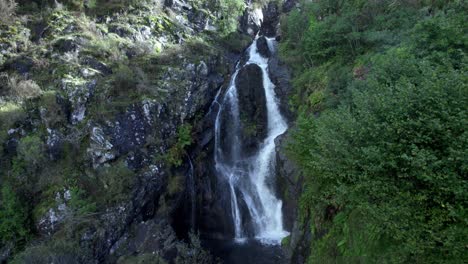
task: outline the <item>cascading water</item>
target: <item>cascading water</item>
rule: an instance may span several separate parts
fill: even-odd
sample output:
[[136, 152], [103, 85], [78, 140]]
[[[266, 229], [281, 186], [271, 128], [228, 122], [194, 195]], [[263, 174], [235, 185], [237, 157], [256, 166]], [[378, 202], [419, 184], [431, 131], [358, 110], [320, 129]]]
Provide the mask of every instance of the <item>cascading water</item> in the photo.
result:
[[194, 231], [196, 228], [196, 197], [195, 184], [194, 173], [194, 169], [191, 157], [189, 156], [188, 155], [188, 159], [190, 167], [188, 174], [187, 189], [189, 193], [190, 203], [190, 225], [192, 230], [190, 231]]
[[[274, 90], [274, 85], [270, 79], [268, 72], [268, 60], [259, 53], [256, 39], [248, 49], [249, 60], [242, 66], [238, 64], [229, 86], [220, 104], [215, 123], [215, 166], [219, 177], [228, 183], [231, 212], [234, 225], [235, 241], [242, 241], [249, 237], [253, 237], [266, 244], [278, 244], [288, 233], [283, 229], [282, 214], [282, 201], [274, 196], [274, 191], [270, 183], [274, 178], [275, 138], [287, 131], [287, 125], [279, 110], [278, 103]], [[258, 148], [253, 155], [246, 156], [242, 150], [241, 133], [242, 122], [240, 116], [242, 109], [239, 109], [238, 87], [236, 85], [236, 79], [240, 70], [250, 64], [256, 64], [261, 70], [263, 87], [266, 101], [267, 119], [268, 124], [266, 137], [262, 141]], [[253, 227], [253, 234], [247, 234], [245, 228], [246, 224]], [[267, 39], [268, 45], [271, 51], [275, 40]], [[239, 204], [245, 204], [247, 210], [242, 211]], [[227, 116], [229, 120], [226, 120], [221, 116]], [[222, 130], [229, 131], [222, 134]], [[246, 213], [250, 217], [244, 217]], [[244, 223], [248, 220], [252, 223]], [[227, 142], [222, 145], [222, 141]]]

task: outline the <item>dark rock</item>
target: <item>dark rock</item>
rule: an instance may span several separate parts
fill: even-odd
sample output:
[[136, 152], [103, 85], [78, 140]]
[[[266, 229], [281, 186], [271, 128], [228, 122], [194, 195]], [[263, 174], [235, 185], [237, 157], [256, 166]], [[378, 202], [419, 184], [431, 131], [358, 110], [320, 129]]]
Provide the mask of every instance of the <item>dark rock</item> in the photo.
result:
[[118, 25], [113, 24], [109, 26], [109, 31], [110, 33], [114, 33], [118, 35], [123, 38], [132, 38], [135, 32], [130, 30], [129, 28]]
[[289, 244], [284, 245], [286, 256], [289, 260], [289, 263], [304, 263], [304, 262], [309, 254], [311, 240], [310, 223], [308, 218], [303, 222], [298, 221], [298, 205], [304, 184], [304, 179], [302, 174], [296, 164], [286, 156], [286, 150], [288, 135], [287, 133], [280, 136], [275, 140], [276, 148], [276, 156], [277, 188], [279, 191], [279, 195], [283, 202], [283, 220], [286, 230], [290, 230], [290, 235]]
[[57, 51], [65, 53], [66, 52], [70, 52], [75, 51], [80, 47], [81, 43], [79, 38], [60, 38], [62, 39], [58, 39], [53, 45], [53, 46]]
[[31, 39], [33, 42], [37, 42], [41, 39], [42, 39], [48, 25], [45, 21], [38, 21], [32, 25], [32, 34]]
[[30, 58], [25, 56], [21, 56], [17, 58], [14, 58], [6, 63], [4, 66], [5, 69], [14, 71], [21, 75], [25, 76], [28, 75], [34, 66], [34, 60]]
[[294, 119], [294, 115], [289, 106], [288, 98], [289, 98], [292, 92], [291, 79], [291, 74], [290, 70], [287, 65], [280, 60], [277, 55], [270, 57], [268, 64], [268, 69], [269, 75], [271, 80], [275, 86], [275, 93], [280, 102], [279, 106], [281, 112], [288, 122]]
[[145, 144], [150, 128], [149, 124], [145, 120], [144, 110], [138, 105], [133, 105], [132, 107], [123, 113], [118, 115], [115, 122], [112, 126], [108, 128], [109, 132], [111, 135], [111, 143], [120, 154], [124, 154], [136, 150]]
[[280, 14], [278, 6], [275, 2], [270, 2], [263, 10], [264, 17], [262, 25], [260, 30], [260, 34], [269, 37], [275, 37], [278, 31]]
[[297, 4], [297, 0], [287, 0], [285, 1], [284, 1], [282, 10], [283, 10], [284, 13], [290, 12], [296, 5]]
[[97, 60], [96, 58], [92, 57], [87, 57], [82, 60], [82, 62], [83, 64], [88, 66], [100, 72], [105, 76], [112, 74], [112, 69], [105, 64]]
[[264, 57], [266, 58], [270, 57], [271, 53], [268, 43], [267, 39], [263, 36], [259, 38], [256, 43], [257, 45], [258, 52]]
[[164, 5], [167, 7], [172, 7], [174, 3], [174, 0], [164, 0]]
[[238, 92], [239, 107], [241, 126], [242, 141], [244, 148], [247, 152], [252, 153], [257, 150], [260, 143], [267, 135], [268, 124], [265, 92], [263, 86], [263, 73], [261, 68], [255, 64], [248, 64], [241, 69], [238, 74], [236, 80], [236, 84]]

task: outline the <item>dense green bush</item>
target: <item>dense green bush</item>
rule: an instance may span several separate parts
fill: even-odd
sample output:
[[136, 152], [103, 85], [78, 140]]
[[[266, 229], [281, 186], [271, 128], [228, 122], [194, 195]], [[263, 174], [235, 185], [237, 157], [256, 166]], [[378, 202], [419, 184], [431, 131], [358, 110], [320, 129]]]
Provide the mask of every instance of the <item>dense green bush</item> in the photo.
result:
[[31, 235], [30, 225], [28, 215], [28, 210], [20, 200], [10, 185], [2, 182], [0, 206], [0, 247], [7, 245], [16, 245], [25, 243]]
[[[300, 113], [297, 127], [290, 144], [290, 154], [299, 164], [306, 176], [305, 189], [300, 202], [301, 218], [312, 218], [314, 236], [309, 263], [375, 263], [463, 263], [467, 261], [466, 250], [467, 186], [466, 150], [468, 146], [467, 125], [468, 88], [466, 74], [467, 68], [466, 3], [456, 1], [446, 4], [405, 1], [383, 1], [383, 5], [368, 11], [373, 2], [361, 1], [319, 1], [304, 8], [309, 13], [293, 12], [284, 25], [286, 38], [281, 48], [284, 56], [295, 62], [295, 94], [293, 102]], [[299, 38], [287, 32], [305, 23], [311, 25]], [[401, 14], [414, 14], [404, 21]], [[307, 54], [303, 59], [297, 55], [301, 53]]]

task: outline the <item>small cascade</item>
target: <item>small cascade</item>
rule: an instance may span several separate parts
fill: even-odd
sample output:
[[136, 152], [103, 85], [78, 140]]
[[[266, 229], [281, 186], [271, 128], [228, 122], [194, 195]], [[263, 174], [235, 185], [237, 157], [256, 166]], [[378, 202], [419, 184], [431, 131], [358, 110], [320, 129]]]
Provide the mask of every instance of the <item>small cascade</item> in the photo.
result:
[[194, 172], [194, 168], [191, 157], [189, 155], [188, 158], [190, 167], [189, 170], [187, 177], [187, 188], [190, 201], [190, 223], [191, 231], [195, 231], [196, 229], [196, 194], [195, 187]]
[[[234, 227], [234, 237], [236, 241], [241, 242], [249, 238], [254, 238], [265, 244], [279, 244], [288, 233], [283, 229], [282, 212], [282, 201], [275, 196], [274, 184], [275, 170], [275, 138], [287, 131], [287, 124], [280, 112], [274, 89], [274, 85], [270, 79], [268, 72], [268, 58], [261, 55], [257, 46], [258, 37], [248, 49], [249, 60], [243, 65], [238, 64], [224, 96], [221, 100], [217, 96], [216, 101], [219, 105], [215, 123], [215, 167], [219, 178], [227, 183], [229, 189], [228, 193], [230, 202], [232, 220]], [[267, 115], [266, 135], [259, 139], [258, 145], [253, 153], [244, 149], [245, 143], [242, 139], [246, 124], [241, 116], [245, 115], [240, 108], [239, 89], [236, 84], [236, 79], [243, 68], [252, 64], [258, 66], [263, 79], [261, 83], [264, 93]], [[267, 39], [269, 51], [274, 53], [274, 39]]]

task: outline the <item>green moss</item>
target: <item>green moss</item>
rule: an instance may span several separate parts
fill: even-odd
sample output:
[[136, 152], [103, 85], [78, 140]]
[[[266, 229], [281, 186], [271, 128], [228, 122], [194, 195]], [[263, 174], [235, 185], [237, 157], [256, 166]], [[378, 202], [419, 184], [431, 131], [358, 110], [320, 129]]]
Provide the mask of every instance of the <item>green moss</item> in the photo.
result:
[[183, 189], [184, 184], [184, 180], [183, 176], [179, 175], [175, 175], [171, 177], [170, 177], [168, 182], [167, 189], [169, 195], [174, 195], [181, 192]]
[[97, 170], [97, 179], [100, 184], [99, 189], [95, 190], [95, 197], [100, 205], [113, 204], [126, 200], [132, 189], [135, 179], [135, 173], [131, 170], [125, 165], [124, 161], [119, 161], [112, 164], [108, 167], [102, 167]]
[[290, 245], [291, 239], [291, 235], [288, 236], [282, 239], [281, 244], [283, 248], [288, 248]]

